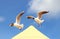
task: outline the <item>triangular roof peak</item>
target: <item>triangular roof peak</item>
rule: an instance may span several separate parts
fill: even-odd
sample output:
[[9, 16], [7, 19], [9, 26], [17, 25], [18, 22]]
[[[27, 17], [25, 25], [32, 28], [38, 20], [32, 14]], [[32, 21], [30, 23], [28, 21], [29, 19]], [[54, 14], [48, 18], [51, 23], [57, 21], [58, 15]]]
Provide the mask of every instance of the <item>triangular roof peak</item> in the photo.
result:
[[32, 25], [30, 26], [25, 30], [12, 38], [13, 39], [50, 39], [48, 37], [39, 31], [33, 26]]

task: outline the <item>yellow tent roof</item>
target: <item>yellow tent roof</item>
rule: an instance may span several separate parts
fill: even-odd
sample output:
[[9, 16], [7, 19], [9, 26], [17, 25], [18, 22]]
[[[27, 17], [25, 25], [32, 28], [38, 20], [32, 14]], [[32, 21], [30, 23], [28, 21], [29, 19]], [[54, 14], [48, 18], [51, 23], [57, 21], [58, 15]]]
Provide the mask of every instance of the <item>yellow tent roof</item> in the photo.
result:
[[29, 26], [27, 29], [17, 35], [12, 38], [13, 39], [49, 39], [49, 38], [39, 31], [33, 26]]

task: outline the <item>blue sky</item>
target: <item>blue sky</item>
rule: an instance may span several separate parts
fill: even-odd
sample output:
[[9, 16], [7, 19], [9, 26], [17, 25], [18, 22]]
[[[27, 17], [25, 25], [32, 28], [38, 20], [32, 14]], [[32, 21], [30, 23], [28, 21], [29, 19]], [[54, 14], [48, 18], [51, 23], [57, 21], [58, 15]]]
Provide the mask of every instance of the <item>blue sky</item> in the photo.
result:
[[[49, 1], [49, 0], [46, 1], [43, 0], [43, 3], [42, 0], [39, 2], [35, 0], [35, 1], [34, 0], [32, 1], [32, 0], [0, 0], [0, 39], [11, 39], [14, 36], [26, 29], [27, 27], [31, 25], [34, 25], [34, 27], [36, 27], [38, 30], [45, 34], [46, 36], [48, 36], [50, 39], [60, 39], [60, 17], [59, 17], [60, 11], [59, 10], [60, 10], [60, 8], [59, 8], [60, 5], [56, 5], [60, 3], [59, 0], [55, 0], [55, 1], [54, 0], [53, 1]], [[41, 10], [48, 10], [49, 11], [49, 13], [43, 16], [43, 18], [45, 21], [42, 25], [41, 27], [38, 27], [38, 25], [33, 20], [29, 20], [26, 18], [26, 16], [31, 15], [36, 17], [37, 15], [36, 16], [37, 12], [41, 11]], [[9, 25], [12, 22], [15, 22], [15, 18], [17, 14], [19, 14], [19, 12], [20, 12], [24, 10], [25, 11], [25, 14], [22, 17], [21, 23], [23, 23], [25, 26], [24, 26], [23, 30], [19, 30], [19, 29], [17, 29], [16, 27], [11, 27]], [[42, 2], [42, 4], [39, 3]], [[45, 6], [45, 5], [47, 5]], [[46, 6], [48, 6], [46, 7]], [[54, 1], [54, 2], [53, 2]], [[55, 3], [56, 2], [56, 3]], [[36, 4], [36, 5], [35, 5]], [[54, 4], [55, 4], [55, 5]], [[40, 6], [39, 6], [40, 5]], [[41, 5], [42, 5], [42, 6]], [[54, 6], [53, 5], [54, 5]], [[38, 6], [39, 6], [39, 7]], [[41, 6], [41, 7], [40, 7]], [[43, 6], [44, 6], [44, 7]]]

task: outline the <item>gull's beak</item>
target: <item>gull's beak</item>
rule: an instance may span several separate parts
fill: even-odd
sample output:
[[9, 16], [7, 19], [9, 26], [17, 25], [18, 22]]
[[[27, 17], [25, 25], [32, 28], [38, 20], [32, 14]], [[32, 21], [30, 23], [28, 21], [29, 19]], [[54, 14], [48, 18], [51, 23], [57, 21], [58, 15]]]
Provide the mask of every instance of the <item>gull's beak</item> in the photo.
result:
[[13, 26], [15, 24], [12, 23], [10, 24], [9, 25], [9, 26]]
[[11, 24], [8, 25], [11, 26]]

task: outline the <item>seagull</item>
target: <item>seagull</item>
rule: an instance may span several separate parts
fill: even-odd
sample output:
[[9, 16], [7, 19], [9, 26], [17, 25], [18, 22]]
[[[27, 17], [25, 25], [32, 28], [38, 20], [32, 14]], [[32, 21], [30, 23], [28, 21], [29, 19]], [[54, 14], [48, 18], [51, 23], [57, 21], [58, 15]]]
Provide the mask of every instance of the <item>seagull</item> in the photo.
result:
[[32, 19], [39, 25], [40, 25], [45, 21], [41, 19], [43, 14], [45, 14], [49, 12], [47, 11], [42, 11], [38, 13], [36, 18], [32, 16], [27, 16], [28, 19]]
[[24, 11], [20, 12], [16, 17], [16, 22], [15, 23], [11, 23], [10, 25], [11, 27], [14, 26], [21, 30], [22, 29], [24, 25], [22, 24], [20, 24], [21, 19], [20, 21], [22, 15], [24, 14]]

